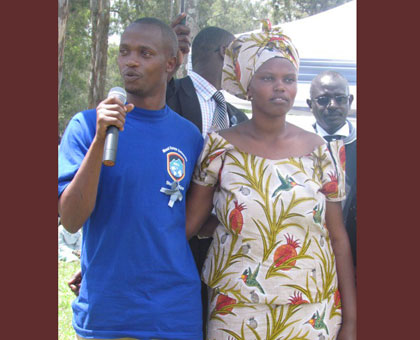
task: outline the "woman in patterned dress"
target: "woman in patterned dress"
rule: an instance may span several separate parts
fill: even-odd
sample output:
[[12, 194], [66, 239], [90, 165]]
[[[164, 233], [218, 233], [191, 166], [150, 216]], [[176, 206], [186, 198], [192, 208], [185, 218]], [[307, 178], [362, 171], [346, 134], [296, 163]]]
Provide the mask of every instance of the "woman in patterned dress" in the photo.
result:
[[207, 218], [214, 207], [219, 222], [215, 230], [201, 230], [199, 234], [211, 234], [213, 238], [202, 273], [202, 278], [209, 288], [209, 306], [207, 332], [207, 340], [238, 339], [244, 340], [309, 339], [356, 339], [356, 294], [349, 242], [343, 223], [340, 201], [344, 199], [344, 147], [339, 141], [328, 144], [319, 136], [286, 122], [286, 114], [292, 108], [296, 94], [299, 61], [298, 54], [288, 37], [282, 34], [281, 29], [272, 29], [267, 21], [262, 33], [238, 37], [228, 48], [225, 56], [223, 84], [224, 89], [239, 97], [246, 97], [252, 102], [252, 119], [226, 130], [209, 133], [195, 172], [187, 201], [187, 236], [194, 234]]

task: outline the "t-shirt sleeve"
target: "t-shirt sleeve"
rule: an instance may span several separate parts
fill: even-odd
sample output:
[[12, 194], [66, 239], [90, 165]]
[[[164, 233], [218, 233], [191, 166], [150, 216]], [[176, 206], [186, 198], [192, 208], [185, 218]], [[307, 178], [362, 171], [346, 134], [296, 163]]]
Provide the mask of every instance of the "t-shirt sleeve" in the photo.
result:
[[95, 132], [89, 125], [82, 113], [77, 113], [70, 121], [62, 137], [58, 152], [58, 196], [60, 196], [64, 190], [73, 179], [81, 164], [90, 146]]
[[217, 184], [220, 171], [223, 168], [224, 158], [226, 151], [225, 147], [226, 143], [215, 133], [211, 133], [206, 136], [203, 149], [198, 159], [193, 176], [193, 182], [204, 186], [214, 186]]
[[345, 190], [345, 174], [344, 170], [345, 166], [345, 150], [343, 141], [337, 140], [323, 146], [323, 154], [321, 162], [321, 175], [322, 187], [321, 191], [326, 197], [327, 201], [336, 202], [344, 200], [346, 195]]

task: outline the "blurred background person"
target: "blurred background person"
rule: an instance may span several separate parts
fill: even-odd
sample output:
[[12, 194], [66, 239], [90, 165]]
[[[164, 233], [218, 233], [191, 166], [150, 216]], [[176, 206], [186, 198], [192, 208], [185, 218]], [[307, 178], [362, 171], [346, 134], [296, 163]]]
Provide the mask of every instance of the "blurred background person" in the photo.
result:
[[324, 71], [315, 77], [312, 81], [310, 89], [310, 98], [307, 102], [317, 122], [313, 125], [314, 130], [328, 142], [335, 140], [342, 140], [345, 146], [345, 155], [341, 156], [345, 158], [346, 188], [346, 199], [343, 203], [343, 214], [345, 226], [348, 233], [351, 246], [354, 265], [356, 266], [357, 235], [356, 231], [357, 183], [357, 141], [356, 128], [348, 119], [354, 97], [349, 92], [349, 87], [348, 82], [344, 76], [337, 72], [333, 71]]

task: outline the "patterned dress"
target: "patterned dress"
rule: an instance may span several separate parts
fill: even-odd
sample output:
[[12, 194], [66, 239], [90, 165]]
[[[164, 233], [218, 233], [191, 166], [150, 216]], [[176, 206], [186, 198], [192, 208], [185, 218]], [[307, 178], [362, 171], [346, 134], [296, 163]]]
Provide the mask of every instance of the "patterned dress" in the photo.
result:
[[340, 201], [345, 198], [343, 169], [345, 160], [344, 147], [340, 141], [330, 143], [330, 151], [326, 144], [317, 147], [308, 155], [275, 160], [260, 157], [242, 151], [214, 132], [208, 135], [193, 177], [195, 183], [208, 186], [217, 186], [213, 202], [220, 223], [214, 233], [212, 242], [203, 269], [202, 278], [209, 288], [209, 314], [207, 340], [238, 339], [326, 339], [335, 339], [341, 322], [341, 307], [334, 256], [325, 222], [325, 201]]

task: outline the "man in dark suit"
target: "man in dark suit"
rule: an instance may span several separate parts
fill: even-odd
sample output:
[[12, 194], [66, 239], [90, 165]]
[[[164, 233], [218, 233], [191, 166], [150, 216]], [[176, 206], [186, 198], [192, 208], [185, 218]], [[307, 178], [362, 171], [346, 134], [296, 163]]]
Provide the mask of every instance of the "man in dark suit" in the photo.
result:
[[347, 80], [340, 73], [332, 71], [324, 71], [316, 76], [312, 81], [310, 89], [310, 95], [311, 99], [307, 99], [307, 103], [311, 110], [317, 122], [313, 126], [316, 133], [322, 136], [327, 141], [342, 139], [344, 143], [345, 147], [346, 160], [345, 164], [346, 180], [346, 197], [343, 208], [343, 215], [351, 246], [354, 264], [356, 265], [356, 201], [357, 183], [356, 169], [357, 165], [356, 146], [357, 141], [356, 130], [352, 123], [347, 118], [354, 98], [352, 94], [349, 94], [349, 88]]
[[[218, 102], [215, 98], [215, 93], [220, 91], [221, 87], [222, 71], [224, 57], [226, 48], [234, 39], [234, 35], [223, 29], [216, 27], [207, 27], [200, 31], [193, 40], [191, 52], [192, 70], [189, 75], [181, 79], [172, 79], [168, 84], [166, 101], [168, 105], [176, 112], [196, 125], [204, 137], [210, 130], [224, 128], [217, 124], [216, 118]], [[195, 235], [189, 242], [199, 273], [201, 272], [207, 252], [213, 238], [200, 238]], [[225, 113], [226, 127], [235, 125], [248, 119], [244, 113], [225, 101]], [[202, 282], [203, 326], [205, 327], [207, 316], [207, 286]]]
[[[192, 72], [187, 76], [181, 79], [172, 79], [168, 85], [167, 94], [167, 103], [173, 110], [189, 120], [197, 126], [204, 136], [212, 129], [214, 115], [217, 105], [217, 101], [212, 96], [221, 89], [222, 70], [225, 51], [226, 48], [234, 38], [234, 35], [223, 29], [216, 27], [207, 27], [200, 31], [194, 39], [192, 45], [191, 57], [192, 63]], [[235, 125], [249, 118], [244, 113], [228, 103], [226, 104], [229, 126]]]

